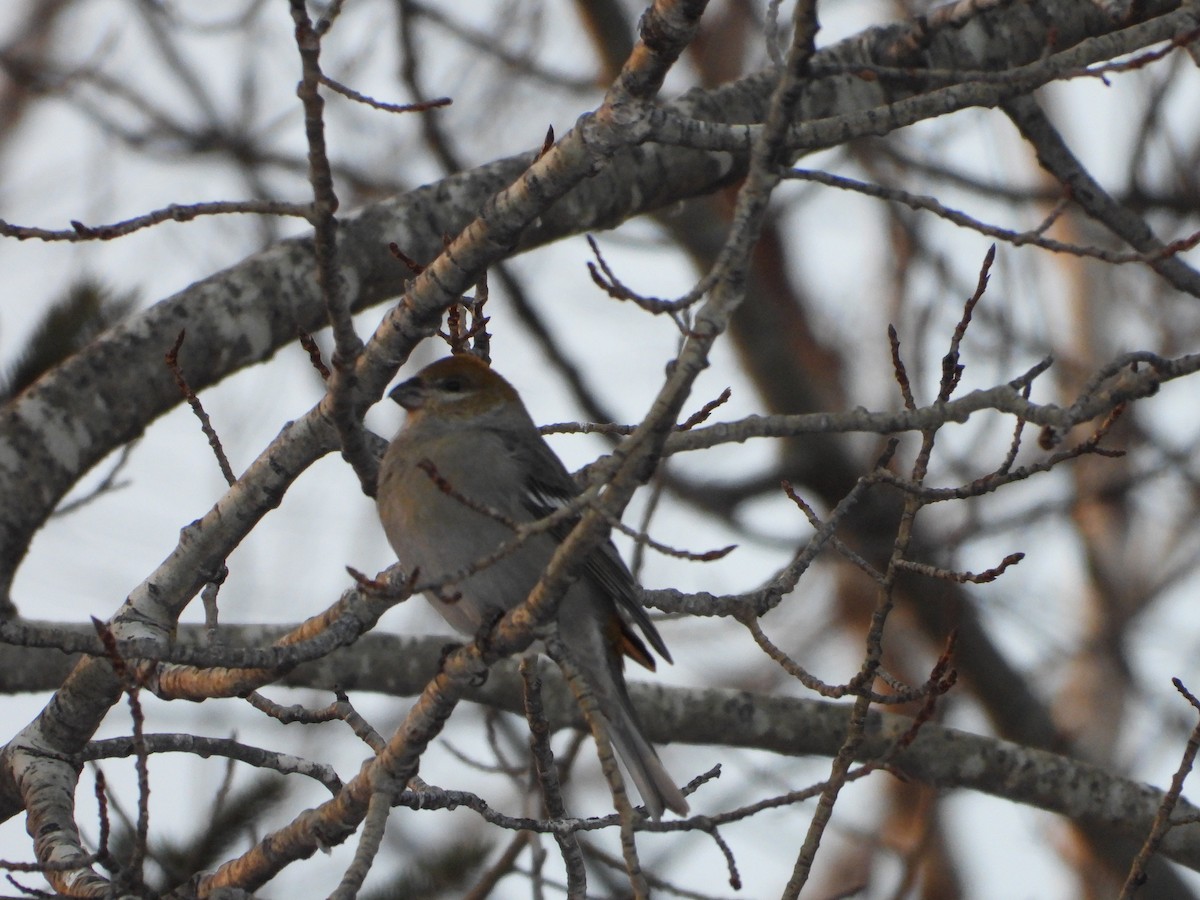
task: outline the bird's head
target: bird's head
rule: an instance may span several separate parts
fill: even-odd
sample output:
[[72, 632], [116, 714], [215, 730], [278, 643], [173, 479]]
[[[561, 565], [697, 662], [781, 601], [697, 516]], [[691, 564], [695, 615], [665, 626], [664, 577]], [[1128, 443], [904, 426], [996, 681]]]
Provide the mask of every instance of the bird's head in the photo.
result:
[[477, 356], [465, 353], [447, 357], [430, 364], [413, 377], [393, 388], [388, 396], [407, 410], [411, 418], [432, 415], [442, 419], [459, 418], [471, 418], [492, 413], [514, 405], [520, 408], [521, 402], [515, 390], [508, 382]]

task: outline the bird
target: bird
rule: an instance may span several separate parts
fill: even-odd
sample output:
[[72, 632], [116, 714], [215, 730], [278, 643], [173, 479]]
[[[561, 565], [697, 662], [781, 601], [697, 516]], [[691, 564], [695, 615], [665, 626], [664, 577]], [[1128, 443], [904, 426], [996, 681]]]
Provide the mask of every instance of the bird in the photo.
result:
[[[541, 520], [577, 497], [581, 490], [539, 431], [514, 387], [478, 356], [466, 351], [437, 360], [394, 388], [388, 396], [406, 410], [406, 420], [385, 451], [379, 470], [376, 497], [379, 516], [388, 541], [407, 572], [418, 571], [426, 598], [455, 630], [472, 636], [526, 599], [575, 521], [568, 521], [531, 534], [509, 554], [496, 556], [497, 549], [514, 539], [514, 527]], [[568, 589], [556, 613], [558, 642], [593, 694], [617, 752], [638, 790], [650, 816], [658, 821], [666, 808], [684, 817], [689, 806], [646, 737], [631, 702], [624, 679], [624, 657], [655, 671], [655, 659], [646, 642], [668, 663], [672, 657], [640, 602], [634, 578], [610, 539], [590, 552], [579, 576]]]

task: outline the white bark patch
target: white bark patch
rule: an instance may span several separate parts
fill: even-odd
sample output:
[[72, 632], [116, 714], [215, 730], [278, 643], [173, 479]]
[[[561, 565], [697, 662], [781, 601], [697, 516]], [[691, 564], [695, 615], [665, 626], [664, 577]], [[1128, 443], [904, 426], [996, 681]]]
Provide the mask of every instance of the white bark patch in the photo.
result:
[[[35, 391], [25, 397], [19, 407], [19, 414], [42, 439], [41, 446], [61, 468], [71, 472], [78, 472], [82, 465], [82, 448], [89, 443], [88, 431], [85, 420], [73, 418], [60, 406], [52, 403]], [[11, 448], [5, 448], [10, 452], [16, 452]]]

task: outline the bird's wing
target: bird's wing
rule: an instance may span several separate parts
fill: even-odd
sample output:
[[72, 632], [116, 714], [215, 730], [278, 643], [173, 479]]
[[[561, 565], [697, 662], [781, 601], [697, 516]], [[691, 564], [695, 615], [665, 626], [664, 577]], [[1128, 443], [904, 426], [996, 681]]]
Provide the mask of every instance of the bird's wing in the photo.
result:
[[[590, 554], [584, 569], [584, 576], [590, 578], [614, 601], [622, 617], [621, 626], [628, 619], [635, 623], [657, 653], [669, 662], [673, 661], [660, 635], [641, 604], [633, 577], [611, 541], [605, 541]], [[542, 440], [529, 452], [531, 456], [523, 470], [528, 472], [522, 506], [536, 519], [541, 519], [570, 504], [579, 494], [579, 487], [551, 448]], [[618, 642], [626, 655], [650, 669], [654, 669], [654, 660], [635, 633], [623, 626]], [[573, 516], [552, 527], [549, 531], [557, 541], [563, 542], [579, 520], [579, 516]]]

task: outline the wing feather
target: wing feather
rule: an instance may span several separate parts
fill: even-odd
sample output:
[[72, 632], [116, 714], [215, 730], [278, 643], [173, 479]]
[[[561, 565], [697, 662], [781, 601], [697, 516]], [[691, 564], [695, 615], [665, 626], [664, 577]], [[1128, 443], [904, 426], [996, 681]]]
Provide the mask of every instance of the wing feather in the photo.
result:
[[[635, 624], [656, 652], [668, 662], [674, 661], [640, 600], [635, 580], [611, 541], [606, 541], [589, 556], [583, 573], [613, 599], [621, 619], [623, 640], [618, 642], [627, 656], [650, 669], [655, 668], [653, 659], [638, 636], [628, 626], [628, 622]], [[508, 450], [515, 455], [529, 454], [521, 469], [529, 473], [523, 498], [523, 507], [535, 520], [544, 518], [570, 504], [580, 494], [580, 489], [558, 457], [544, 440], [530, 448], [508, 441]], [[573, 516], [551, 527], [550, 532], [558, 542], [564, 541], [579, 520], [579, 516]]]

